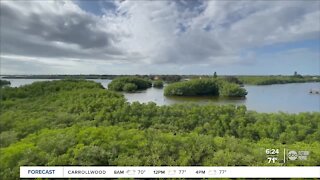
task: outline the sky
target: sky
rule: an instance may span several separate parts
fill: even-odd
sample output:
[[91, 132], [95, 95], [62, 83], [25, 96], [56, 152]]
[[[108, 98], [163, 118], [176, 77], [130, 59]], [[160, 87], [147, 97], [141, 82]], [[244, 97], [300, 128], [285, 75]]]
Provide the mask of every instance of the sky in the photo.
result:
[[226, 75], [291, 75], [296, 71], [300, 74], [320, 75], [320, 0], [292, 0], [282, 1], [268, 0], [256, 1], [248, 0], [244, 1], [226, 0], [211, 1], [185, 0], [158, 0], [154, 1], [140, 0], [133, 1], [125, 0], [90, 0], [57, 1], [43, 0], [17, 1], [1, 0], [0, 5], [0, 74], [7, 74], [204, 74], [211, 75], [215, 72]]

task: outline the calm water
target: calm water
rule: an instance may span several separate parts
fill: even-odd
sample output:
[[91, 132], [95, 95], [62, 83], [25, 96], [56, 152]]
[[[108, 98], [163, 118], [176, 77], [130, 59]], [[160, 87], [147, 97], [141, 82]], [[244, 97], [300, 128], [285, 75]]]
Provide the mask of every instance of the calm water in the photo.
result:
[[[291, 84], [271, 85], [258, 86], [250, 85], [245, 86], [248, 92], [247, 98], [235, 98], [231, 99], [212, 97], [167, 97], [163, 96], [163, 89], [152, 88], [136, 93], [123, 93], [129, 102], [139, 101], [140, 102], [147, 102], [152, 101], [160, 105], [167, 105], [179, 103], [215, 104], [221, 105], [226, 104], [246, 105], [249, 110], [254, 110], [260, 112], [277, 112], [279, 111], [292, 113], [305, 112], [311, 112], [313, 111], [320, 112], [320, 95], [314, 94], [309, 94], [309, 89], [320, 89], [320, 83], [295, 83]], [[50, 79], [6, 79], [11, 82], [11, 86], [16, 87], [34, 82], [35, 81], [41, 81], [52, 80]], [[100, 82], [105, 88], [112, 80], [99, 79], [93, 79], [93, 81]]]

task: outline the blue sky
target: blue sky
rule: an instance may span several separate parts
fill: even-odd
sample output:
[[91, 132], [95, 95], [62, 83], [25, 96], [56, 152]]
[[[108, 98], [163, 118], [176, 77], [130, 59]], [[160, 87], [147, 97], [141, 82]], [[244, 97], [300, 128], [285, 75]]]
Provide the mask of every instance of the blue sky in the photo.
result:
[[82, 9], [87, 12], [90, 13], [94, 14], [98, 16], [100, 16], [104, 15], [107, 11], [111, 11], [112, 12], [116, 11], [117, 6], [116, 5], [114, 2], [115, 1], [97, 0], [75, 0], [74, 2]]
[[190, 1], [186, 0], [168, 1], [164, 0], [152, 1], [143, 0], [135, 1], [76, 0], [70, 1], [49, 1], [1, 1], [1, 37], [1, 74], [211, 74], [216, 71], [220, 74], [246, 74], [250, 75], [291, 74], [295, 71], [302, 74], [320, 74], [320, 1], [231, 1]]

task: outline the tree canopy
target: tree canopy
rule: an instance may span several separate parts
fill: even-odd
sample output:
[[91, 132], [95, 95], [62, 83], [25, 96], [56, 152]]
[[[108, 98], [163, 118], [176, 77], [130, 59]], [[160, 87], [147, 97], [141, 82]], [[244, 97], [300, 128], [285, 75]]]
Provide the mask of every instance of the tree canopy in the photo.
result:
[[157, 80], [153, 82], [153, 87], [160, 88], [164, 87], [163, 86], [163, 81], [159, 80]]
[[117, 77], [119, 78], [115, 78], [112, 82], [108, 84], [108, 89], [116, 91], [123, 91], [132, 92], [138, 90], [143, 90], [148, 88], [152, 86], [151, 80], [137, 77]]
[[10, 85], [11, 84], [10, 81], [0, 79], [0, 87], [7, 85]]
[[[71, 165], [98, 165], [127, 166], [131, 165], [144, 166], [159, 166], [163, 165], [188, 166], [200, 165], [205, 166], [259, 166], [268, 165], [264, 149], [271, 148], [282, 148], [311, 151], [307, 161], [289, 161], [287, 165], [305, 165], [314, 166], [320, 163], [320, 112], [294, 114], [280, 113], [259, 113], [247, 110], [245, 106], [225, 105], [227, 106], [180, 104], [169, 106], [158, 106], [154, 103], [127, 102], [122, 94], [105, 89], [99, 84], [91, 81], [79, 80], [61, 80], [63, 81], [40, 82], [17, 88], [1, 88], [2, 99], [0, 103], [0, 179], [19, 179], [19, 166], [41, 165], [46, 166]], [[280, 160], [274, 165], [281, 165]]]
[[164, 95], [169, 96], [199, 96], [208, 95], [215, 96], [236, 97], [244, 97], [247, 93], [245, 89], [241, 87], [237, 84], [228, 82], [222, 79], [210, 78], [204, 78], [202, 79], [193, 79], [189, 81], [179, 82], [170, 84], [166, 87], [164, 91]]

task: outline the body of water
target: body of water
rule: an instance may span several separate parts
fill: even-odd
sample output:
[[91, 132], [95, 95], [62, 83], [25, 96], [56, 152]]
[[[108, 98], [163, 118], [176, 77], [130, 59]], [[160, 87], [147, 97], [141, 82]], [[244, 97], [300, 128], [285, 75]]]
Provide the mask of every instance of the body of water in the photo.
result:
[[[152, 101], [160, 105], [167, 105], [181, 103], [213, 104], [222, 105], [227, 104], [246, 105], [248, 110], [254, 110], [260, 112], [277, 112], [279, 111], [291, 113], [308, 112], [320, 112], [320, 94], [310, 94], [309, 89], [320, 89], [320, 83], [293, 83], [291, 84], [265, 85], [261, 86], [251, 85], [246, 85], [245, 87], [248, 92], [247, 98], [232, 98], [210, 97], [165, 97], [163, 94], [163, 89], [155, 88], [150, 88], [146, 90], [134, 93], [124, 93], [126, 99], [130, 102], [138, 101], [144, 103]], [[38, 81], [50, 81], [53, 79], [5, 79], [10, 81], [12, 87], [16, 87]], [[89, 79], [102, 84], [105, 88], [112, 80], [102, 79]]]

